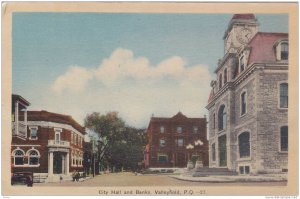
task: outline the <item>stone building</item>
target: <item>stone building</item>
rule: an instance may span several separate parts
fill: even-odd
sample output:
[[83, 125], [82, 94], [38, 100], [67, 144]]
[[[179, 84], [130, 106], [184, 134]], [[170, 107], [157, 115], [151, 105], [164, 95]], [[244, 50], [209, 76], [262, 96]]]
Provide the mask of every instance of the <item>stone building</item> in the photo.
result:
[[155, 168], [178, 167], [186, 167], [188, 160], [194, 161], [198, 160], [202, 160], [204, 166], [208, 166], [208, 145], [206, 125], [206, 118], [188, 118], [180, 112], [174, 116], [170, 118], [155, 117], [151, 117], [151, 119], [147, 129], [148, 143], [145, 150], [144, 155], [144, 162], [146, 168]]
[[12, 133], [11, 156], [11, 166], [12, 172], [27, 171], [34, 172], [34, 181], [45, 181], [50, 182], [60, 180], [60, 176], [64, 179], [70, 179], [72, 172], [76, 170], [82, 173], [83, 169], [83, 147], [85, 131], [83, 127], [81, 126], [70, 116], [44, 111], [27, 111], [27, 107], [31, 104], [19, 95], [12, 95]]
[[210, 154], [209, 163], [210, 167], [224, 167], [241, 174], [260, 173], [287, 172], [288, 160], [288, 57], [289, 53], [288, 49], [288, 34], [284, 33], [270, 33], [258, 31], [259, 24], [254, 14], [235, 14], [230, 21], [227, 29], [224, 35], [224, 54], [223, 58], [219, 60], [218, 65], [215, 71], [217, 79], [211, 82], [212, 91], [209, 97], [207, 108], [209, 112], [209, 148]]

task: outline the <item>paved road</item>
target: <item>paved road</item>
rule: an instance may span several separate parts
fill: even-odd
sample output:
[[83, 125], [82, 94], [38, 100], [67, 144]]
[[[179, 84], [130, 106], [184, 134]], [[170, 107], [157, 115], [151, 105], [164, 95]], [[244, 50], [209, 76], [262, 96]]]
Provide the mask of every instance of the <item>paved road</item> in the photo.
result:
[[197, 186], [201, 185], [201, 186], [205, 185], [210, 186], [238, 186], [236, 185], [243, 186], [249, 186], [253, 185], [258, 186], [283, 186], [287, 184], [284, 182], [275, 182], [269, 183], [265, 182], [255, 183], [213, 183], [193, 182], [178, 180], [170, 177], [166, 175], [137, 175], [137, 176], [132, 173], [113, 173], [109, 174], [105, 174], [97, 176], [94, 178], [88, 179], [84, 181], [80, 182], [76, 182], [68, 181], [60, 183], [37, 183], [33, 186], [95, 186], [99, 187], [112, 186]]

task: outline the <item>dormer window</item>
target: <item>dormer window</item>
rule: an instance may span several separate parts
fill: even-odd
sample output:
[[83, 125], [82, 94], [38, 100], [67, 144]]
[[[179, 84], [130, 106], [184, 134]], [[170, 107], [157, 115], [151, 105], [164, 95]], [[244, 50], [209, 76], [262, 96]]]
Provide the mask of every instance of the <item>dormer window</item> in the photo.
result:
[[281, 58], [281, 60], [288, 60], [288, 43], [286, 42], [284, 42], [280, 44], [281, 48], [280, 52]]
[[277, 42], [275, 47], [276, 55], [276, 59], [279, 60], [288, 60], [289, 48], [288, 41], [286, 40], [281, 41]]

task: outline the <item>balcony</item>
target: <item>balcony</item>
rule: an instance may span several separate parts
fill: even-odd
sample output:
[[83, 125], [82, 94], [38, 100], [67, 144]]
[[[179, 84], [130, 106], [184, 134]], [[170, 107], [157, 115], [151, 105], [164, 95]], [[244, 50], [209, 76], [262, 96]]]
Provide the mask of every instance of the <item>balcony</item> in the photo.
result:
[[70, 142], [66, 141], [51, 140], [48, 140], [48, 147], [58, 147], [69, 148], [70, 146]]
[[17, 136], [23, 138], [27, 138], [27, 125], [26, 125], [23, 123], [19, 121], [18, 123], [14, 122], [12, 124], [12, 134], [13, 136]]

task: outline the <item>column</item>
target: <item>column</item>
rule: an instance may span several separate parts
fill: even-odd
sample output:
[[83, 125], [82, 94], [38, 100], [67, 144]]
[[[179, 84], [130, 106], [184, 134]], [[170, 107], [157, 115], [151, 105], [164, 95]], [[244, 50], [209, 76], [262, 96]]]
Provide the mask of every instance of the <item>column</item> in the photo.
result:
[[19, 128], [17, 127], [19, 127], [18, 123], [19, 119], [19, 104], [16, 100], [15, 107], [15, 134], [18, 135], [19, 133]]
[[27, 137], [27, 110], [25, 107], [24, 114], [24, 118], [25, 132], [26, 132], [25, 135], [26, 139]]
[[51, 175], [53, 175], [53, 152], [49, 152], [49, 156], [48, 167], [48, 173], [49, 177]]
[[67, 152], [66, 157], [66, 164], [65, 167], [66, 165], [65, 169], [66, 167], [65, 174], [68, 175], [69, 175], [69, 152]]
[[62, 158], [62, 174], [65, 174], [65, 154], [61, 154]]

